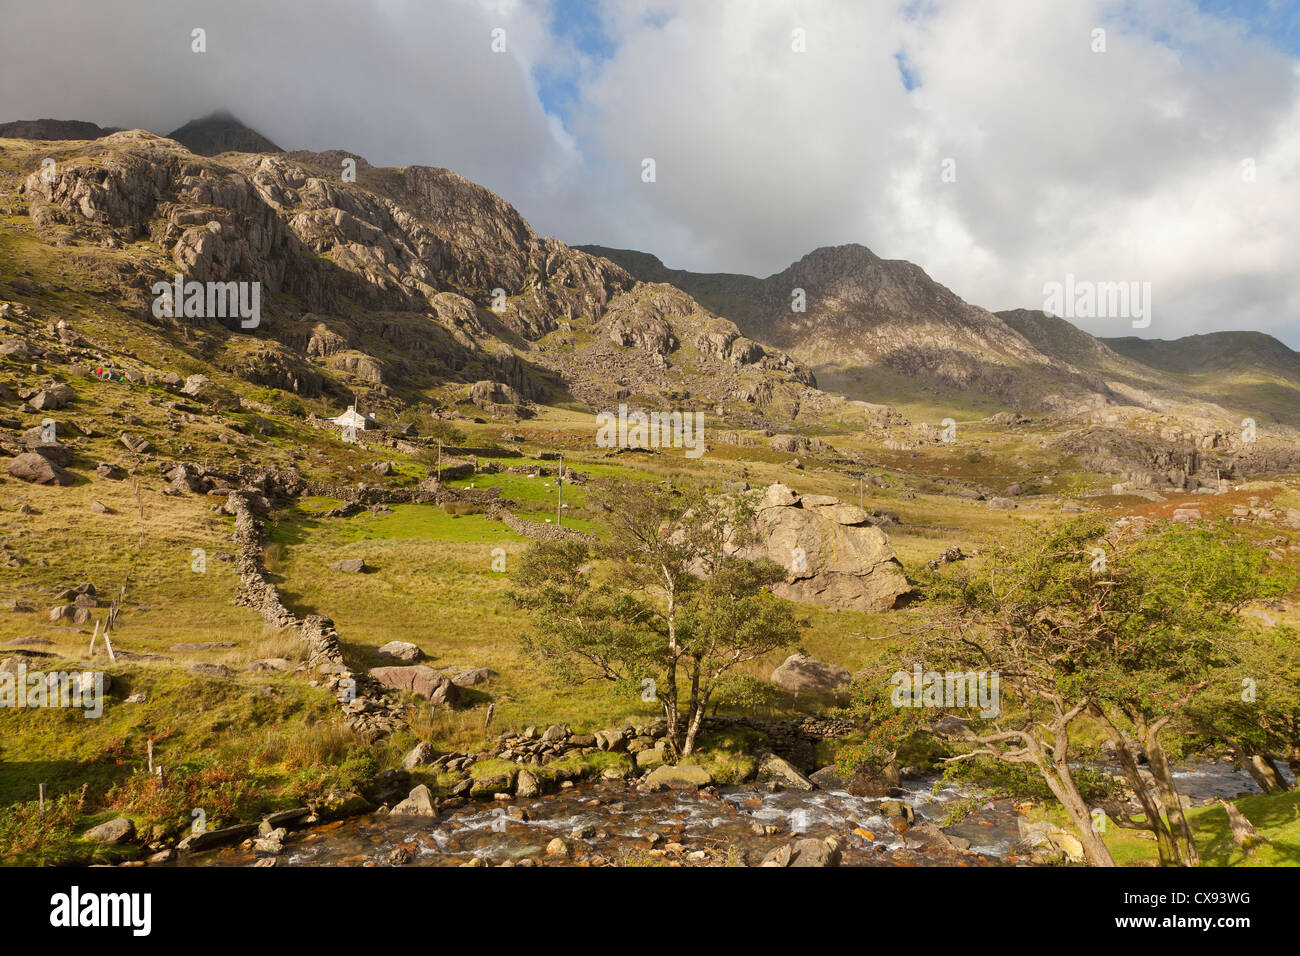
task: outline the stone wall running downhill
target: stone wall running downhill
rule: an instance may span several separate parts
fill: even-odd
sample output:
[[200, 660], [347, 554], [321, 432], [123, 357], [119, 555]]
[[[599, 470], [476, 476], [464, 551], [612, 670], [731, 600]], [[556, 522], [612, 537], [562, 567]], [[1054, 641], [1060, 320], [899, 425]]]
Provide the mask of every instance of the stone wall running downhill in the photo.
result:
[[[264, 525], [255, 515], [249, 492], [237, 491], [229, 493], [225, 510], [234, 517], [235, 566], [241, 583], [235, 603], [257, 611], [268, 626], [278, 630], [291, 629], [297, 632], [307, 649], [306, 667], [337, 695], [348, 726], [362, 739], [372, 743], [405, 723], [401, 703], [368, 674], [351, 670], [344, 658], [338, 633], [329, 617], [314, 614], [299, 618], [284, 605], [277, 588], [269, 581], [263, 561]], [[308, 481], [301, 490], [306, 494], [332, 497], [359, 504], [470, 502], [483, 507], [488, 517], [501, 521], [522, 537], [547, 541], [573, 540], [594, 541], [594, 537], [579, 530], [520, 519], [501, 503], [496, 489], [452, 489], [431, 481], [413, 489], [390, 489]], [[351, 680], [352, 694], [346, 691]]]
[[[285, 607], [275, 586], [268, 581], [262, 555], [263, 525], [253, 514], [243, 492], [229, 494], [226, 508], [235, 517], [235, 564], [241, 582], [236, 604], [251, 608], [261, 614], [266, 624], [274, 628], [296, 630], [308, 649], [307, 668], [338, 696], [347, 725], [362, 739], [372, 743], [404, 724], [401, 704], [367, 674], [353, 671], [345, 662], [338, 633], [330, 619], [321, 615], [310, 615], [300, 619]], [[353, 692], [348, 694], [348, 680]]]

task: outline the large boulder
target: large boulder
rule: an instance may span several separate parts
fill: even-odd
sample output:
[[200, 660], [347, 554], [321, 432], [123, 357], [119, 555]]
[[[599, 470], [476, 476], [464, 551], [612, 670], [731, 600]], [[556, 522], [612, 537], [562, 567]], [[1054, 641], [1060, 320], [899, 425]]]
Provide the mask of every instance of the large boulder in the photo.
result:
[[759, 867], [826, 867], [839, 866], [842, 859], [842, 853], [837, 841], [830, 836], [824, 839], [806, 838], [782, 845], [769, 852], [760, 863]]
[[331, 789], [318, 798], [308, 801], [308, 805], [312, 811], [322, 821], [334, 820], [369, 812], [374, 809], [374, 805], [356, 792], [342, 789]]
[[696, 790], [711, 783], [711, 775], [702, 766], [684, 765], [665, 765], [659, 767], [649, 774], [645, 782], [651, 791], [670, 789], [675, 790]]
[[143, 455], [149, 453], [153, 447], [149, 441], [143, 437], [124, 432], [120, 433], [120, 441], [126, 448], [136, 454]]
[[433, 763], [437, 758], [437, 751], [430, 742], [420, 741], [404, 757], [402, 767], [408, 771], [414, 770], [421, 766]]
[[375, 653], [377, 657], [408, 662], [414, 662], [423, 659], [424, 655], [421, 649], [416, 645], [408, 642], [396, 641], [391, 641], [377, 649]]
[[34, 409], [46, 411], [64, 409], [76, 396], [71, 387], [65, 384], [57, 384], [38, 391], [27, 400]]
[[756, 781], [761, 784], [770, 784], [782, 789], [809, 791], [816, 789], [816, 785], [800, 771], [787, 761], [773, 753], [768, 753], [761, 759], [756, 775]]
[[24, 452], [13, 459], [7, 467], [10, 475], [23, 481], [37, 484], [67, 486], [74, 483], [73, 475], [59, 465], [35, 452]]
[[844, 667], [824, 662], [804, 654], [797, 653], [791, 655], [771, 673], [770, 681], [786, 692], [798, 695], [805, 694], [831, 693], [849, 682], [852, 674]]
[[91, 617], [90, 610], [86, 607], [73, 604], [54, 606], [48, 613], [48, 619], [55, 623], [66, 620], [75, 625], [85, 624]]
[[396, 815], [434, 816], [438, 812], [429, 787], [421, 783], [411, 790], [407, 798], [395, 805], [390, 812]]
[[425, 665], [395, 666], [373, 668], [369, 672], [370, 676], [389, 688], [412, 692], [436, 704], [452, 704], [457, 701], [460, 689], [446, 674]]
[[229, 389], [214, 383], [204, 375], [196, 374], [188, 377], [180, 392], [218, 410], [238, 411], [241, 406], [239, 397]]
[[901, 783], [897, 766], [892, 764], [876, 775], [870, 776], [860, 770], [846, 774], [834, 765], [824, 767], [809, 775], [809, 780], [820, 789], [832, 791], [844, 791], [854, 795], [879, 797], [895, 792]]
[[1047, 821], [1028, 822], [1021, 816], [1017, 821], [1020, 839], [1010, 848], [1013, 854], [1030, 856], [1040, 862], [1053, 862], [1063, 860], [1078, 863], [1087, 859], [1081, 842], [1077, 836]]
[[498, 773], [488, 774], [473, 779], [470, 789], [470, 796], [477, 798], [490, 798], [499, 793], [504, 794], [512, 793], [515, 786], [515, 778], [519, 771], [515, 768], [507, 768]]
[[496, 675], [496, 671], [485, 667], [465, 670], [456, 674], [452, 679], [457, 686], [464, 688], [478, 685], [486, 682]]
[[884, 532], [869, 523], [864, 511], [826, 496], [802, 496], [780, 483], [772, 484], [759, 502], [753, 521], [754, 541], [734, 551], [748, 558], [768, 557], [786, 569], [787, 579], [773, 588], [775, 594], [795, 601], [845, 609], [874, 612], [889, 610], [911, 589]]
[[97, 843], [114, 845], [128, 842], [134, 838], [135, 830], [133, 822], [128, 817], [118, 817], [87, 830], [83, 835], [82, 839]]
[[533, 798], [539, 796], [541, 792], [541, 782], [535, 774], [526, 769], [521, 769], [518, 774], [515, 787], [515, 795], [520, 798]]

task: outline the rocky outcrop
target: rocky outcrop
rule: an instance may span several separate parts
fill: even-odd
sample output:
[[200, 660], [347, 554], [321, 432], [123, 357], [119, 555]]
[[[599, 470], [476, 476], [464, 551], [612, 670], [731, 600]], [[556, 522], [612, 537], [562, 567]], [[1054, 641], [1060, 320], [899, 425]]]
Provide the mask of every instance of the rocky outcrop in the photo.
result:
[[609, 338], [615, 345], [640, 349], [653, 355], [666, 356], [678, 347], [678, 340], [669, 321], [671, 317], [682, 318], [699, 308], [690, 297], [669, 286], [651, 286], [646, 294], [621, 297], [613, 303], [606, 317]]
[[[87, 142], [62, 156], [53, 177], [33, 172], [19, 186], [37, 237], [52, 244], [72, 239], [124, 250], [104, 293], [144, 321], [198, 327], [219, 338], [239, 335], [229, 348], [214, 349], [216, 366], [260, 386], [310, 396], [363, 392], [372, 399], [421, 400], [430, 384], [489, 382], [515, 392], [473, 399], [492, 414], [523, 416], [527, 404], [561, 388], [595, 408], [626, 389], [673, 404], [694, 396], [704, 408], [730, 402], [752, 424], [796, 410], [813, 375], [785, 355], [744, 337], [728, 320], [708, 313], [686, 293], [669, 285], [639, 283], [614, 263], [538, 235], [507, 201], [447, 170], [416, 166], [383, 170], [343, 151], [286, 153], [229, 117], [211, 117], [174, 131], [170, 140], [142, 130], [119, 131]], [[180, 273], [187, 281], [261, 283], [261, 325], [249, 333], [236, 317], [158, 316], [150, 289]], [[356, 182], [340, 178], [341, 163], [356, 164]], [[141, 238], [163, 255], [137, 255]]]
[[861, 509], [828, 496], [801, 495], [781, 483], [772, 484], [757, 504], [753, 523], [754, 541], [734, 550], [748, 558], [768, 557], [786, 569], [787, 580], [773, 588], [775, 594], [796, 601], [846, 609], [877, 612], [891, 609], [911, 588], [884, 532], [871, 525], [869, 516]]
[[[921, 380], [934, 391], [976, 390], [1013, 405], [1057, 409], [1113, 404], [1117, 399], [1101, 377], [1043, 353], [999, 316], [966, 302], [908, 261], [883, 259], [859, 244], [818, 248], [784, 270], [765, 279], [742, 275], [704, 274], [665, 268], [657, 258], [641, 253], [590, 246], [581, 248], [609, 258], [646, 283], [669, 283], [694, 297], [705, 307], [734, 321], [746, 336], [789, 354], [790, 362], [815, 369], [823, 382], [836, 375], [836, 389], [852, 398], [868, 396], [871, 369]], [[731, 361], [732, 342], [706, 345]]]
[[493, 414], [518, 414], [524, 402], [523, 396], [512, 386], [504, 383], [487, 380], [482, 380], [471, 385], [468, 391], [468, 397], [473, 404]]

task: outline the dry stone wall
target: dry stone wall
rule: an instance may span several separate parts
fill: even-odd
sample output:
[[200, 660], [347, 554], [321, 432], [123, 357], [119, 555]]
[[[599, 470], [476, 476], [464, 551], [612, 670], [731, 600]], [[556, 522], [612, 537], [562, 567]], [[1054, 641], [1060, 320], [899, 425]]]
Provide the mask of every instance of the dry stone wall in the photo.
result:
[[345, 662], [338, 633], [330, 619], [320, 614], [299, 618], [285, 607], [275, 586], [268, 581], [262, 557], [263, 525], [253, 514], [245, 493], [235, 492], [228, 497], [227, 510], [235, 517], [235, 564], [241, 581], [236, 603], [259, 612], [268, 626], [297, 631], [308, 651], [307, 666], [337, 695], [348, 726], [364, 740], [375, 741], [404, 723], [401, 705], [367, 674], [353, 671]]

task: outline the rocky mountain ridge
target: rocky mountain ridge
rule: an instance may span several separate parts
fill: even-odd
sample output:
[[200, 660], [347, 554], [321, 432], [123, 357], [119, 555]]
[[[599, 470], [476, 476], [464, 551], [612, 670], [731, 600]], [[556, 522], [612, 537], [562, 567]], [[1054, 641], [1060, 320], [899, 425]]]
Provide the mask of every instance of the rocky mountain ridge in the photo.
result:
[[[673, 271], [646, 253], [569, 245], [539, 236], [508, 202], [448, 170], [431, 167], [377, 168], [348, 151], [285, 152], [226, 113], [184, 125], [190, 145], [139, 130], [113, 132], [53, 121], [9, 127], [29, 135], [100, 131], [96, 139], [26, 141], [0, 173], [0, 190], [13, 189], [9, 210], [30, 219], [32, 236], [49, 247], [72, 249], [103, 291], [133, 317], [157, 324], [150, 288], [180, 273], [198, 282], [259, 281], [267, 292], [262, 323], [250, 336], [232, 322], [167, 320], [205, 359], [251, 383], [308, 397], [361, 395], [377, 406], [462, 401], [496, 414], [526, 415], [528, 402], [575, 399], [595, 410], [626, 401], [646, 407], [708, 409], [739, 428], [802, 424], [843, 406], [834, 393], [887, 406], [903, 396], [1070, 417], [1122, 407], [1219, 421], [1300, 422], [1291, 407], [1300, 395], [1300, 357], [1266, 335], [1207, 336], [1198, 346], [1098, 339], [1059, 319], [1026, 309], [992, 313], [967, 303], [910, 262], [883, 259], [858, 244], [818, 249], [769, 278]], [[1249, 379], [1216, 385], [1205, 369], [1251, 370]], [[1216, 367], [1213, 354], [1226, 342], [1236, 357]], [[54, 177], [40, 165], [46, 154], [59, 158]]]
[[[497, 383], [514, 405], [569, 393], [593, 408], [624, 400], [660, 407], [732, 407], [742, 421], [792, 417], [815, 379], [786, 355], [743, 337], [732, 323], [710, 313], [680, 290], [638, 281], [616, 265], [538, 235], [507, 202], [450, 171], [428, 167], [380, 169], [347, 152], [225, 153], [219, 158], [199, 156], [173, 140], [132, 129], [89, 140], [28, 147], [0, 186], [11, 189], [40, 243], [69, 249], [101, 279], [106, 294], [137, 320], [173, 326], [226, 370], [256, 384], [305, 395], [359, 393], [396, 405], [427, 401], [434, 389], [477, 382]], [[230, 321], [158, 318], [150, 289], [177, 274], [195, 282], [259, 282], [265, 305], [259, 327], [247, 336]], [[58, 161], [51, 176], [38, 157], [47, 151]]]
[[[1019, 410], [1075, 415], [1102, 408], [1132, 406], [1159, 413], [1178, 411], [1195, 416], [1235, 419], [1252, 414], [1256, 419], [1300, 427], [1300, 355], [1263, 333], [1218, 333], [1175, 340], [1094, 337], [1060, 318], [1025, 308], [992, 313], [967, 303], [909, 261], [883, 259], [859, 245], [818, 248], [784, 270], [766, 278], [670, 269], [650, 253], [586, 245], [578, 247], [612, 260], [643, 280], [670, 282], [734, 321], [748, 334], [781, 348], [813, 369], [824, 387], [873, 402], [890, 403], [905, 378], [931, 395], [977, 395]], [[1232, 376], [1232, 382], [1215, 382], [1205, 375], [1213, 370]]]

